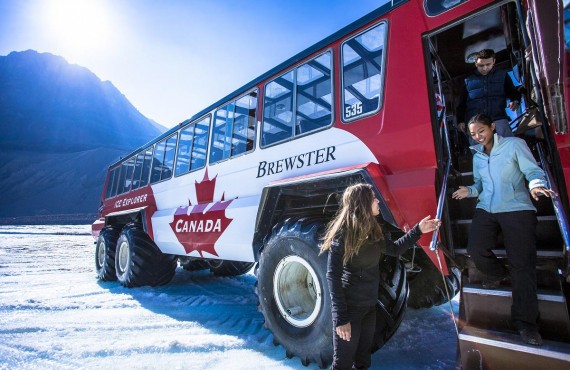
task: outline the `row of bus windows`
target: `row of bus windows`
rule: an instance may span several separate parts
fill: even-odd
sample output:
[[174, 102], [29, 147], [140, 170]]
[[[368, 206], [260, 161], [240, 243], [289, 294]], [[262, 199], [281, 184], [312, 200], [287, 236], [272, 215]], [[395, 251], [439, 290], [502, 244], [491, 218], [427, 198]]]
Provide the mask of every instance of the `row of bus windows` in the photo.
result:
[[[253, 91], [216, 110], [210, 123], [211, 116], [207, 116], [184, 127], [177, 132], [123, 162], [111, 170], [106, 194], [108, 198], [151, 184], [203, 168], [206, 164], [209, 136], [209, 163], [213, 164], [252, 151], [255, 143], [258, 91]], [[261, 148], [272, 145], [331, 126], [333, 121], [333, 91], [332, 52], [328, 51], [266, 83], [264, 92], [263, 119], [261, 130]], [[383, 57], [387, 26], [384, 22], [348, 40], [342, 46], [342, 119], [348, 122], [379, 111], [383, 82]]]

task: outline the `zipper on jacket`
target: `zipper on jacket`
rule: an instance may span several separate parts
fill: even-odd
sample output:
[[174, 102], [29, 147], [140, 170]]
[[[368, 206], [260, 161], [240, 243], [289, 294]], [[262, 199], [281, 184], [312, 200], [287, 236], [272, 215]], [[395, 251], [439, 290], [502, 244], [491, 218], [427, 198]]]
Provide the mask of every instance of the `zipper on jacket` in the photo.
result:
[[495, 190], [493, 178], [492, 179], [490, 168], [490, 154], [488, 157], [488, 167], [487, 167], [489, 178], [491, 182], [491, 195], [489, 205], [489, 213], [492, 213], [492, 209], [494, 190]]

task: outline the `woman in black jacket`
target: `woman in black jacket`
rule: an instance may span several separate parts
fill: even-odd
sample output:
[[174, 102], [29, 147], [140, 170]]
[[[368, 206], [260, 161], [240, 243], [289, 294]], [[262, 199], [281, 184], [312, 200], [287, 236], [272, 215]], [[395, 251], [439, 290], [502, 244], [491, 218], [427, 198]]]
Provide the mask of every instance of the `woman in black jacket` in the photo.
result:
[[378, 297], [379, 276], [379, 263], [383, 254], [397, 256], [415, 245], [422, 234], [436, 230], [442, 224], [439, 220], [426, 217], [410, 231], [395, 242], [385, 239], [376, 217], [379, 213], [379, 201], [375, 197], [372, 186], [368, 184], [356, 184], [347, 188], [343, 194], [341, 207], [333, 220], [328, 224], [321, 248], [321, 252], [328, 250], [327, 279], [331, 296], [334, 333], [333, 340], [334, 351], [332, 369], [340, 370], [347, 369], [367, 369], [371, 363], [371, 349], [376, 323], [375, 303]]

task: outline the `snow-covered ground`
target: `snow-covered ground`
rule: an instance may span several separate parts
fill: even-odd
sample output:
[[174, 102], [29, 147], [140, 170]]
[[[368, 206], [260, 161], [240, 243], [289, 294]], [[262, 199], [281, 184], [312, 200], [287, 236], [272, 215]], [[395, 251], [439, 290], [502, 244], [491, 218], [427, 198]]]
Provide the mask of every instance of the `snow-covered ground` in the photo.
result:
[[[305, 368], [298, 358], [287, 359], [283, 346], [273, 346], [272, 334], [263, 327], [264, 317], [256, 310], [257, 298], [254, 292], [255, 276], [251, 274], [230, 278], [216, 277], [206, 271], [189, 272], [179, 268], [172, 282], [163, 287], [127, 289], [114, 282], [98, 282], [95, 277], [93, 240], [89, 233], [90, 226], [0, 226], [0, 369], [224, 369], [318, 369], [315, 363]], [[401, 326], [390, 342], [373, 355], [373, 369], [455, 369], [456, 335], [447, 304], [433, 309], [408, 310]], [[457, 301], [452, 301], [453, 307], [457, 312]]]

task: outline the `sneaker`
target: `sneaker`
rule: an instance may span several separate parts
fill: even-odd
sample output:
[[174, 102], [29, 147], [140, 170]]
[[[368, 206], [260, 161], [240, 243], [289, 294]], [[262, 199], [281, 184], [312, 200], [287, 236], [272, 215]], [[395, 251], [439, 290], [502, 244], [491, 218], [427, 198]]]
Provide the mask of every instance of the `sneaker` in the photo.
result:
[[524, 342], [531, 345], [538, 346], [542, 346], [543, 343], [542, 338], [537, 329], [527, 328], [519, 330], [519, 334], [521, 335], [523, 342]]

